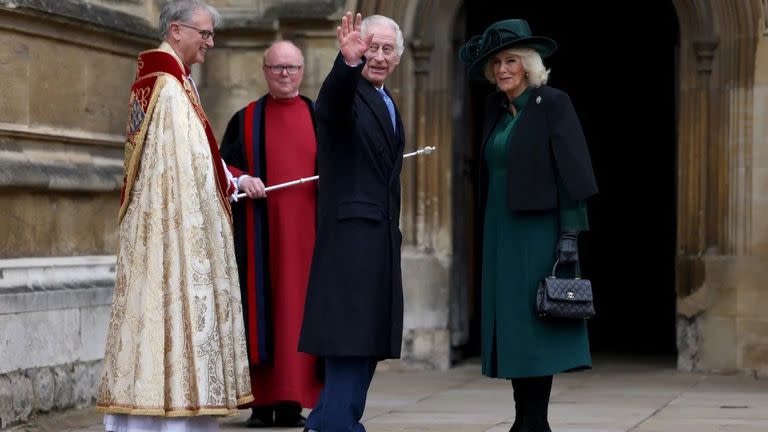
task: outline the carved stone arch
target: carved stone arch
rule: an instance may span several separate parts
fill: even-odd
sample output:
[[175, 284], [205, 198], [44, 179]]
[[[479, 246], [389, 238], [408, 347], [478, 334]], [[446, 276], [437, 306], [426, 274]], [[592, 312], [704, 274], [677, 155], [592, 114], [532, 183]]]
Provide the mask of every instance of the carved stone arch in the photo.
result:
[[762, 224], [752, 225], [767, 213], [759, 200], [761, 178], [756, 169], [768, 164], [760, 160], [759, 142], [764, 121], [754, 117], [765, 110], [765, 104], [753, 96], [758, 87], [759, 75], [760, 39], [764, 32], [765, 2], [758, 0], [673, 0], [680, 24], [680, 53], [678, 133], [678, 233], [677, 262], [678, 364], [681, 369], [705, 370], [720, 369], [763, 369], [767, 360], [758, 356], [749, 341], [759, 336], [746, 330], [750, 326], [736, 324], [751, 322], [758, 316], [742, 299], [754, 299], [765, 294], [762, 283], [756, 283], [754, 275], [761, 273], [760, 244], [768, 241]]
[[[756, 46], [761, 6], [759, 0], [749, 1], [672, 0], [680, 22], [680, 53], [678, 131], [678, 240], [677, 291], [681, 298], [692, 295], [704, 285], [706, 277], [706, 257], [748, 253], [751, 228], [750, 196], [752, 187], [750, 160], [752, 151], [751, 118]], [[684, 315], [692, 314], [682, 307]]]
[[762, 7], [760, 0], [745, 1], [729, 0], [712, 2], [713, 14], [719, 40], [712, 76], [715, 85], [710, 87], [718, 90], [713, 102], [710, 124], [720, 124], [719, 130], [713, 130], [710, 143], [715, 143], [719, 165], [716, 169], [718, 181], [717, 196], [720, 202], [710, 207], [720, 229], [712, 231], [708, 237], [715, 240], [724, 254], [744, 255], [753, 253], [751, 208], [752, 192], [753, 125], [752, 118], [754, 109], [753, 94], [755, 83], [756, 51], [758, 39], [762, 32], [760, 26]]

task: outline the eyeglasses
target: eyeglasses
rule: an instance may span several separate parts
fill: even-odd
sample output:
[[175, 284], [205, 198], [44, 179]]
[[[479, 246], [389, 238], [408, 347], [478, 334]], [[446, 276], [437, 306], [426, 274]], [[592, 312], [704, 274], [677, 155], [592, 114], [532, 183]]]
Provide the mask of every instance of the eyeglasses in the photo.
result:
[[297, 73], [304, 65], [264, 65], [264, 67], [268, 69], [272, 75], [281, 75], [284, 69], [289, 75], [293, 75]]
[[199, 33], [203, 40], [207, 41], [210, 38], [214, 37], [214, 32], [212, 31], [200, 29], [196, 27], [189, 25], [181, 23], [177, 23], [178, 25], [192, 29], [196, 30]]

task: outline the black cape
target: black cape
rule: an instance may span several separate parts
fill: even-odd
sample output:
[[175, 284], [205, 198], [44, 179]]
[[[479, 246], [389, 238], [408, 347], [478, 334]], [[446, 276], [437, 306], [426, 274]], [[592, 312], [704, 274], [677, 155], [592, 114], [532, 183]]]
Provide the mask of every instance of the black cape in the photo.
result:
[[[565, 92], [545, 85], [531, 90], [531, 94], [517, 122], [514, 133], [509, 136], [508, 203], [511, 210], [548, 210], [558, 208], [558, 182], [562, 181], [564, 189], [572, 200], [582, 200], [598, 192], [585, 137], [571, 100]], [[501, 114], [507, 109], [508, 99], [504, 92], [495, 92], [488, 97], [486, 101], [482, 148], [478, 158], [484, 177], [483, 156], [485, 146]]]

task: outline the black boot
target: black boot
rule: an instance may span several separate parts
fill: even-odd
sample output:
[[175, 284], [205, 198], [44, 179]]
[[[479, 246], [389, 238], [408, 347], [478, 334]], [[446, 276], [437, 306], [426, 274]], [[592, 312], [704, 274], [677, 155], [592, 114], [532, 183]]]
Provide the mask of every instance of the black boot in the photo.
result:
[[530, 401], [530, 416], [528, 416], [530, 432], [552, 432], [548, 422], [548, 407], [550, 398], [552, 383], [552, 376], [543, 376], [532, 378], [528, 388], [528, 397]]
[[552, 381], [552, 376], [513, 379], [513, 388], [515, 393], [516, 419], [510, 432], [551, 432], [548, 422], [548, 407]]
[[275, 406], [275, 426], [284, 427], [303, 428], [306, 423], [306, 418], [301, 415], [302, 408], [300, 404], [296, 403], [280, 403]]
[[261, 428], [270, 427], [274, 424], [273, 417], [273, 406], [257, 406], [252, 408], [252, 413], [250, 417], [246, 422], [246, 427], [251, 428]]
[[521, 427], [524, 421], [524, 414], [523, 401], [526, 399], [524, 394], [525, 388], [524, 383], [519, 379], [512, 379], [513, 392], [515, 401], [515, 419], [513, 424], [509, 432], [521, 432]]

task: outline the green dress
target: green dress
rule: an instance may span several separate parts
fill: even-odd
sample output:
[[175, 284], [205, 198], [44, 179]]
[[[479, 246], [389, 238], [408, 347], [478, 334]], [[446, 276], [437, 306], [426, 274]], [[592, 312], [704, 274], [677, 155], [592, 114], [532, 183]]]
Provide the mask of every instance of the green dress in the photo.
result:
[[482, 371], [484, 375], [497, 378], [514, 378], [552, 375], [565, 371], [589, 368], [591, 364], [586, 323], [582, 321], [549, 321], [539, 318], [535, 312], [535, 297], [539, 281], [550, 273], [555, 260], [555, 251], [561, 227], [582, 231], [588, 229], [586, 210], [584, 202], [568, 200], [561, 186], [558, 209], [549, 211], [513, 211], [509, 208], [507, 196], [508, 145], [516, 145], [509, 138], [530, 94], [527, 90], [512, 102], [518, 110], [517, 117], [507, 112], [500, 118], [485, 147], [483, 156], [488, 170], [488, 188], [483, 237], [482, 288]]

